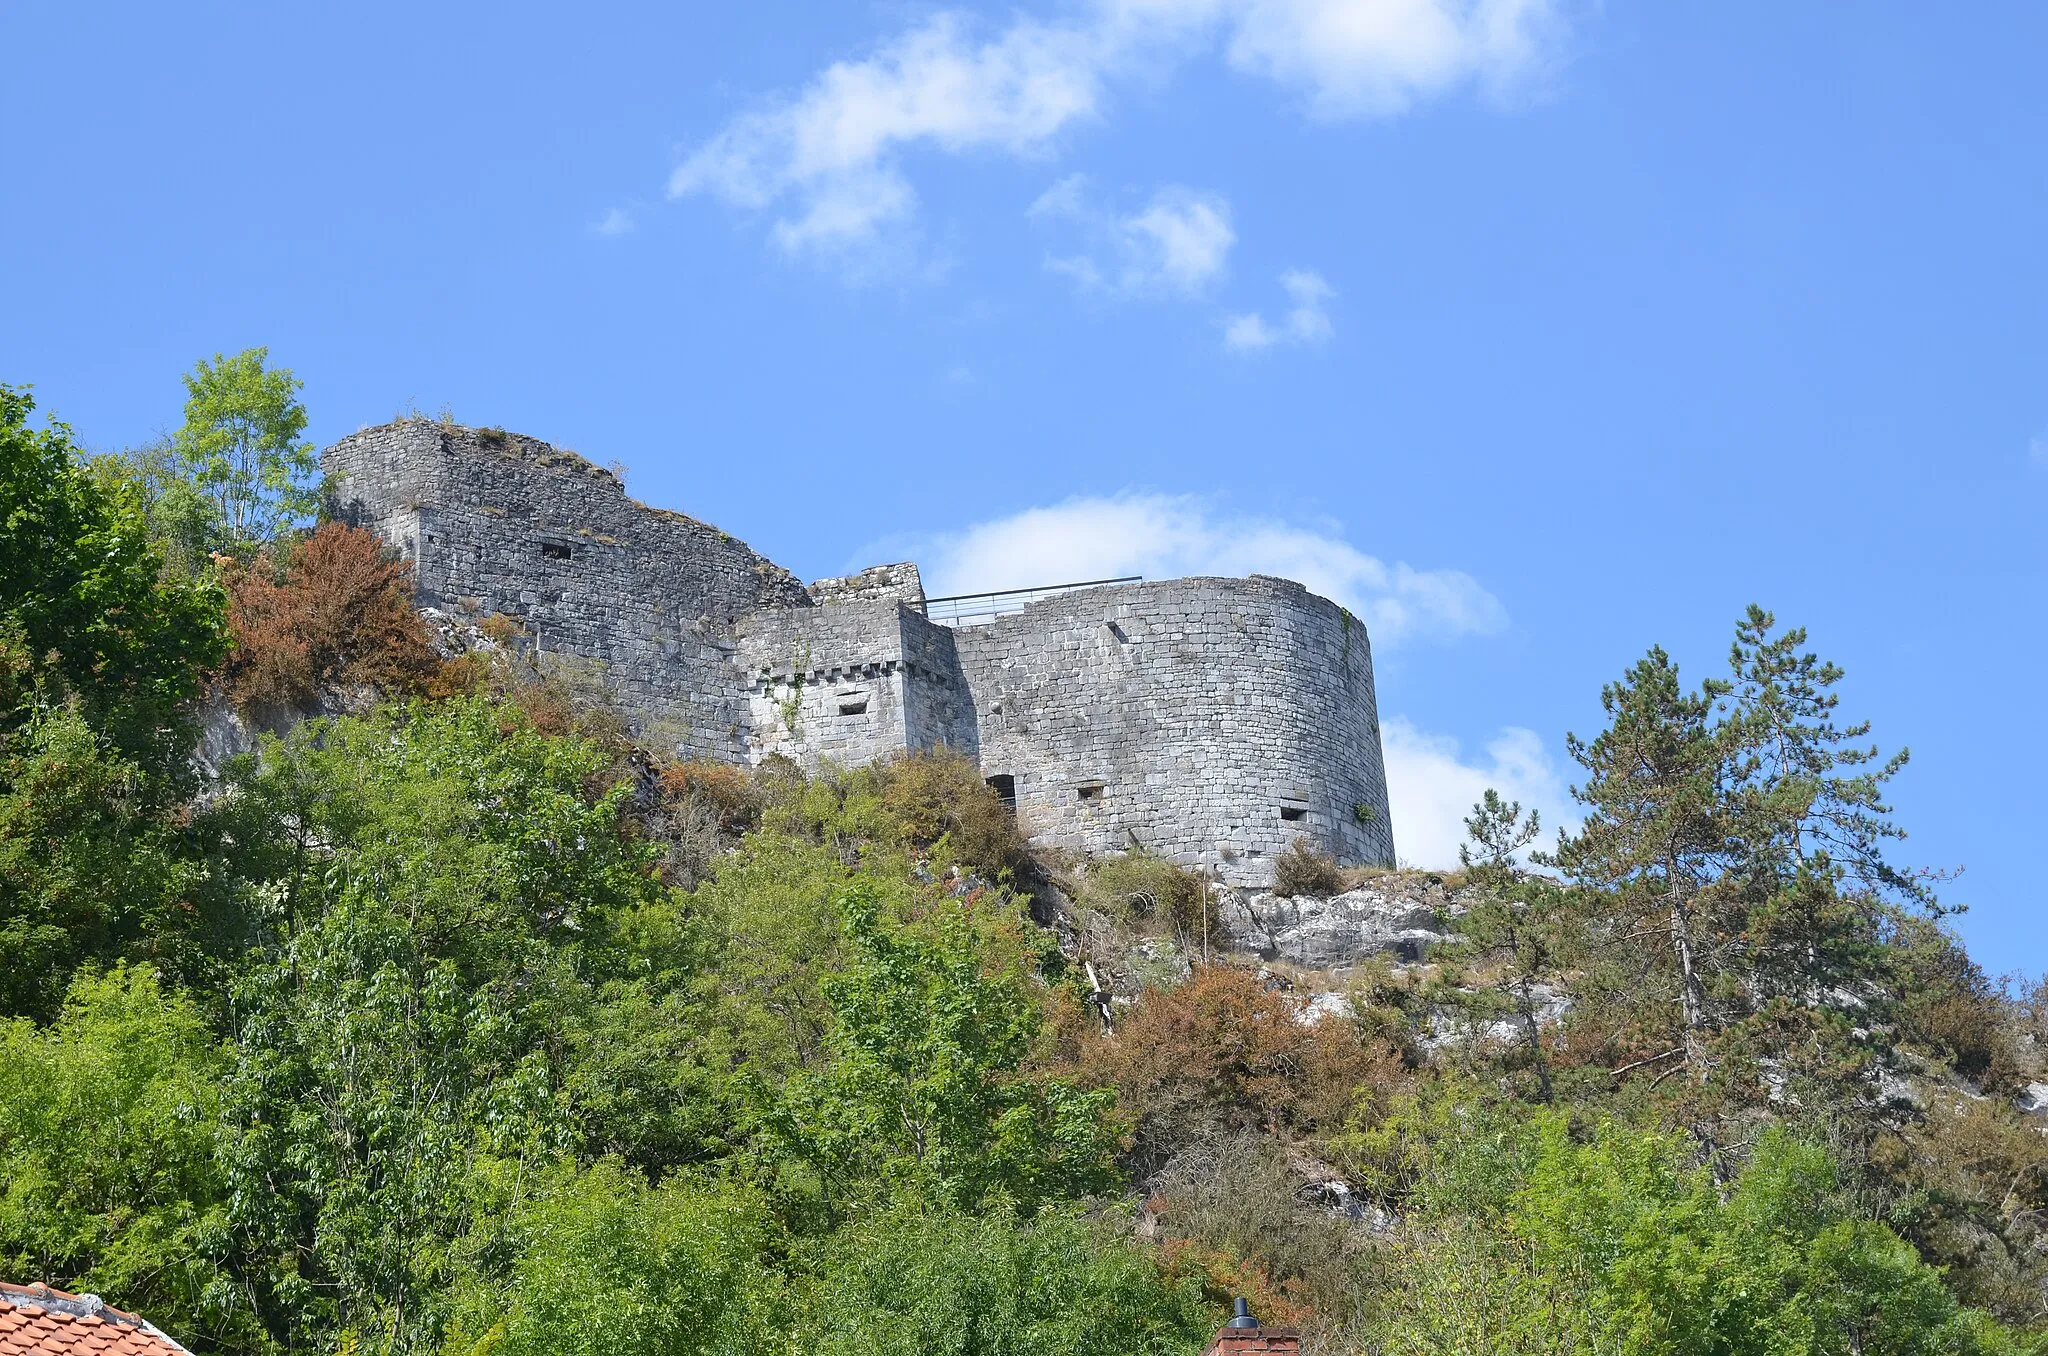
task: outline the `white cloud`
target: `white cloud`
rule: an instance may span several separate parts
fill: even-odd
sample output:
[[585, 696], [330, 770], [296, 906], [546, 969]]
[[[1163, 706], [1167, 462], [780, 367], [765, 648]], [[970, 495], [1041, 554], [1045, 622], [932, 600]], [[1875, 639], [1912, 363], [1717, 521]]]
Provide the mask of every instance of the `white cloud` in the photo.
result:
[[1035, 219], [1063, 221], [1080, 225], [1090, 245], [1090, 253], [1048, 259], [1048, 266], [1073, 278], [1082, 289], [1128, 297], [1152, 295], [1196, 295], [1223, 272], [1236, 237], [1227, 200], [1177, 186], [1160, 187], [1144, 208], [1121, 217], [1093, 205], [1087, 200], [1085, 176], [1073, 175], [1056, 183], [1034, 202], [1028, 213]]
[[910, 220], [918, 202], [902, 161], [912, 148], [1031, 157], [1050, 154], [1059, 135], [1076, 123], [1102, 116], [1112, 80], [1144, 69], [1163, 70], [1220, 47], [1233, 67], [1299, 93], [1321, 117], [1387, 115], [1468, 84], [1501, 90], [1541, 68], [1557, 39], [1556, 0], [1093, 0], [1061, 20], [1020, 17], [989, 37], [970, 15], [944, 10], [859, 58], [834, 62], [802, 89], [739, 116], [688, 154], [669, 180], [670, 197], [704, 193], [746, 210], [777, 212], [772, 234], [786, 249], [834, 251], [860, 247], [884, 229]]
[[613, 207], [590, 226], [591, 233], [600, 237], [613, 238], [629, 234], [637, 228], [637, 222], [632, 213], [623, 207]]
[[1382, 724], [1382, 740], [1397, 859], [1404, 865], [1425, 869], [1448, 869], [1458, 865], [1458, 847], [1466, 838], [1464, 821], [1488, 788], [1539, 813], [1543, 829], [1535, 847], [1547, 848], [1555, 844], [1558, 828], [1576, 828], [1568, 789], [1541, 738], [1527, 728], [1505, 727], [1486, 747], [1484, 758], [1470, 763], [1462, 760], [1457, 740], [1427, 733], [1397, 717]]
[[863, 60], [835, 62], [798, 95], [741, 116], [683, 160], [668, 183], [671, 198], [702, 191], [751, 210], [793, 200], [795, 209], [775, 223], [775, 237], [788, 250], [853, 244], [914, 211], [917, 196], [895, 160], [898, 149], [923, 142], [953, 153], [992, 149], [1023, 156], [1039, 152], [1067, 123], [1094, 114], [1100, 101], [1100, 63], [1086, 31], [1022, 19], [988, 42], [974, 41], [969, 18], [947, 11], [885, 44]]
[[1364, 619], [1374, 640], [1386, 644], [1421, 636], [1443, 637], [1499, 631], [1507, 622], [1501, 603], [1469, 575], [1453, 570], [1422, 570], [1370, 556], [1329, 532], [1270, 519], [1219, 515], [1197, 498], [1132, 494], [1109, 498], [1076, 498], [1057, 505], [1033, 508], [916, 545], [915, 552], [926, 564], [927, 589], [935, 596], [1138, 574], [1151, 578], [1262, 573], [1292, 579], [1344, 605]]
[[1334, 331], [1325, 304], [1335, 293], [1317, 273], [1294, 269], [1281, 275], [1282, 288], [1289, 294], [1291, 305], [1279, 325], [1269, 325], [1259, 313], [1249, 313], [1231, 317], [1225, 325], [1225, 346], [1234, 352], [1255, 352], [1283, 343], [1317, 343], [1328, 339]]

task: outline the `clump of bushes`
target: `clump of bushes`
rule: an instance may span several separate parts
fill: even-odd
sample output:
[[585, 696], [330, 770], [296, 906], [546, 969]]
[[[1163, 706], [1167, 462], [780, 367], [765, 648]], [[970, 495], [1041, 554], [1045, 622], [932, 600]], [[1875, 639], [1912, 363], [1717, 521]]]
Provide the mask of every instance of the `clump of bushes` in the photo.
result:
[[1300, 999], [1272, 986], [1249, 968], [1219, 964], [1198, 967], [1189, 981], [1169, 989], [1148, 989], [1139, 1003], [1119, 1019], [1116, 1035], [1089, 1040], [1077, 1054], [1080, 1083], [1115, 1087], [1120, 1107], [1136, 1123], [1132, 1156], [1140, 1168], [1154, 1169], [1203, 1136], [1227, 1130], [1306, 1135], [1341, 1125], [1363, 1088], [1380, 1087], [1406, 1076], [1401, 1050], [1353, 1022], [1331, 1017], [1311, 1020]]
[[1135, 932], [1166, 931], [1184, 945], [1221, 931], [1214, 900], [1200, 878], [1161, 857], [1142, 852], [1134, 852], [1097, 863], [1089, 872], [1081, 893], [1088, 904]]
[[386, 693], [409, 694], [430, 691], [442, 667], [414, 606], [413, 590], [404, 563], [388, 555], [374, 533], [331, 522], [294, 544], [264, 548], [248, 566], [229, 566], [229, 621], [234, 644], [223, 675], [229, 699], [241, 710], [311, 707], [325, 688], [367, 685]]
[[668, 875], [672, 883], [690, 889], [710, 875], [712, 862], [758, 824], [766, 796], [752, 775], [742, 767], [706, 760], [690, 760], [662, 765], [654, 775], [660, 798], [661, 824], [657, 835], [669, 844]]
[[765, 797], [763, 819], [768, 828], [831, 843], [848, 863], [877, 848], [900, 850], [939, 869], [956, 868], [996, 884], [1016, 887], [1034, 874], [1034, 861], [1010, 809], [982, 779], [977, 764], [959, 752], [944, 747], [914, 752], [857, 769], [825, 768], [809, 776], [787, 759], [770, 757], [756, 775]]
[[880, 767], [880, 799], [886, 812], [895, 820], [907, 846], [925, 850], [944, 840], [958, 864], [991, 880], [1007, 883], [1022, 879], [1030, 863], [1028, 849], [1011, 810], [985, 782], [976, 763], [955, 750], [946, 747], [910, 753]]
[[1297, 838], [1287, 851], [1275, 859], [1274, 893], [1285, 897], [1302, 896], [1325, 898], [1342, 892], [1345, 887], [1344, 873], [1333, 858], [1315, 851], [1305, 838]]

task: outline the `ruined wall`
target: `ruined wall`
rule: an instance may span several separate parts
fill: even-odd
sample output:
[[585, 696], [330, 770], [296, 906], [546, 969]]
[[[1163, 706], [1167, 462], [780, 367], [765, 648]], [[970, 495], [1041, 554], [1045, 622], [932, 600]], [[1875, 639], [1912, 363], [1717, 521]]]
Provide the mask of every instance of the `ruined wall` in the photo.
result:
[[1098, 854], [1140, 845], [1189, 865], [1213, 867], [1230, 883], [1259, 884], [1271, 880], [1271, 858], [1301, 835], [1350, 862], [1393, 862], [1393, 852], [1369, 648], [1364, 626], [1335, 605], [1288, 580], [1188, 579], [1081, 590], [1039, 599], [1021, 611], [955, 632], [958, 655], [978, 713], [983, 775], [1013, 777], [1020, 820], [1036, 841]]
[[525, 626], [542, 654], [586, 669], [653, 740], [693, 755], [735, 760], [742, 756], [747, 703], [730, 667], [733, 622], [764, 606], [809, 606], [809, 598], [796, 578], [709, 524], [632, 501], [614, 475], [571, 453], [520, 435], [408, 419], [346, 437], [322, 454], [336, 516], [375, 531], [416, 564], [420, 604], [464, 617], [504, 614]]

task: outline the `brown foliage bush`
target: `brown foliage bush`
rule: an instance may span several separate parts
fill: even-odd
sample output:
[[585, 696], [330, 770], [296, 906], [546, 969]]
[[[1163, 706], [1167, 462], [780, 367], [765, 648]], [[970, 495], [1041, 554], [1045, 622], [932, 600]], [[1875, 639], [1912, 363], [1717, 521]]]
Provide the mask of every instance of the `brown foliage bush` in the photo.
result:
[[919, 849], [934, 847], [943, 837], [956, 862], [993, 881], [1009, 883], [1021, 879], [1031, 864], [1027, 846], [1010, 809], [984, 780], [976, 763], [956, 750], [944, 748], [912, 752], [881, 767], [881, 806], [896, 822], [907, 845]]
[[404, 563], [387, 555], [375, 534], [331, 522], [283, 551], [267, 547], [248, 567], [231, 567], [228, 579], [233, 647], [225, 672], [227, 692], [238, 708], [311, 705], [325, 686], [366, 684], [387, 692], [423, 692], [441, 669], [414, 605], [412, 586]]
[[730, 834], [744, 833], [759, 819], [763, 796], [746, 770], [735, 765], [699, 759], [668, 764], [659, 769], [658, 780], [664, 799], [670, 803], [693, 802], [703, 805], [714, 817], [720, 830]]
[[1301, 1000], [1268, 987], [1253, 970], [1218, 964], [1200, 968], [1188, 982], [1171, 989], [1149, 990], [1113, 1034], [1084, 1043], [1077, 1060], [1083, 1080], [1117, 1089], [1121, 1105], [1136, 1123], [1139, 1160], [1156, 1164], [1196, 1138], [1222, 1130], [1311, 1131], [1340, 1123], [1362, 1087], [1399, 1079], [1404, 1069], [1400, 1051], [1388, 1041], [1363, 1035], [1356, 1024], [1332, 1017], [1304, 1022]]
[[1316, 852], [1305, 838], [1297, 838], [1287, 851], [1275, 859], [1274, 893], [1283, 896], [1304, 896], [1325, 898], [1342, 892], [1345, 887], [1344, 873], [1334, 859]]

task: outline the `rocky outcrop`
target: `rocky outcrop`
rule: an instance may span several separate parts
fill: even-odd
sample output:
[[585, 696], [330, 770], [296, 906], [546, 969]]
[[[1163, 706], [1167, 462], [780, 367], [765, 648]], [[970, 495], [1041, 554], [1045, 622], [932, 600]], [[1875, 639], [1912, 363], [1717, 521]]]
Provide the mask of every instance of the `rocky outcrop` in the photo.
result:
[[1227, 891], [1219, 909], [1228, 947], [1269, 960], [1283, 960], [1312, 969], [1343, 969], [1373, 956], [1388, 955], [1402, 962], [1420, 961], [1428, 945], [1447, 939], [1449, 920], [1464, 911], [1440, 882], [1429, 877], [1391, 876], [1328, 898]]

